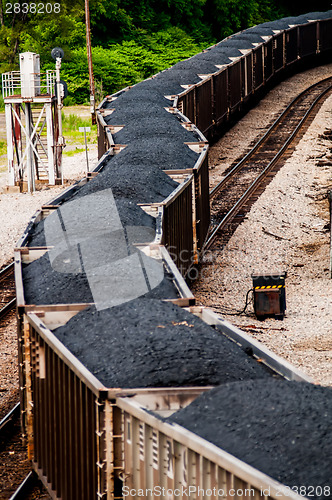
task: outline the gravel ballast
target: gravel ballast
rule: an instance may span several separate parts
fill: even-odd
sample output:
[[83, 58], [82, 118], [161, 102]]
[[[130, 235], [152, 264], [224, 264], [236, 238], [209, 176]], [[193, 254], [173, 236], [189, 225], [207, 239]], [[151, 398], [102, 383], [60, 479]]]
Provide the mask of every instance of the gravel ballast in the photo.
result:
[[303, 383], [270, 379], [229, 383], [214, 389], [200, 396], [187, 407], [173, 414], [168, 420], [181, 425], [287, 486], [305, 488], [306, 497], [324, 499], [332, 498], [332, 483], [331, 479], [332, 461], [332, 389]]
[[[325, 130], [332, 129], [331, 96], [325, 102], [291, 156], [285, 159], [285, 164], [257, 200], [226, 246], [207, 255], [206, 265], [201, 268], [199, 278], [193, 289], [197, 302], [211, 308], [270, 349], [313, 377], [315, 381], [323, 385], [332, 385], [332, 348], [331, 333], [332, 311], [331, 305], [332, 283], [329, 274], [330, 233], [328, 229], [329, 215], [327, 193], [331, 186], [331, 162], [330, 158], [331, 140]], [[267, 130], [267, 124], [275, 119], [276, 106], [282, 107], [297, 94], [317, 81], [332, 75], [332, 64], [303, 72], [287, 80], [274, 89], [218, 142], [209, 152], [211, 188], [223, 178], [226, 169], [241, 156], [247, 153], [250, 145]], [[286, 285], [286, 315], [282, 323], [270, 317], [261, 322], [255, 317], [251, 302], [245, 315], [229, 315], [243, 309], [247, 292], [252, 286], [252, 274], [279, 272], [287, 272]]]
[[106, 386], [127, 388], [144, 387], [199, 386], [220, 384], [230, 381], [263, 378], [267, 379], [272, 376], [267, 369], [244, 352], [241, 348], [195, 316], [174, 304], [160, 301], [140, 298], [117, 307], [100, 311], [89, 309], [79, 313], [64, 325], [53, 332], [73, 354]]

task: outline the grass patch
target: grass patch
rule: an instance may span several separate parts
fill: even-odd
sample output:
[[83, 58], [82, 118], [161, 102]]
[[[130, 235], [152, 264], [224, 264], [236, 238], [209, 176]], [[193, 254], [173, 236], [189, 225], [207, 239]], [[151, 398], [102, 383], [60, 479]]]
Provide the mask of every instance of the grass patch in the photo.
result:
[[[70, 157], [74, 156], [75, 154], [80, 153], [85, 151], [85, 146], [84, 148], [80, 148], [76, 147], [75, 150], [66, 151], [66, 150], [63, 151], [63, 155]], [[89, 148], [88, 149], [89, 151]]]
[[74, 114], [64, 115], [66, 114], [62, 113], [62, 121], [63, 135], [67, 143], [84, 144], [84, 133], [79, 131], [79, 127], [90, 127], [91, 131], [86, 134], [88, 143], [97, 143], [97, 125], [91, 125], [91, 119], [87, 118], [83, 118]]
[[8, 167], [7, 160], [7, 142], [5, 141], [0, 140], [0, 173], [6, 172]]
[[0, 156], [8, 154], [7, 153], [7, 142], [5, 141], [1, 141], [0, 139]]

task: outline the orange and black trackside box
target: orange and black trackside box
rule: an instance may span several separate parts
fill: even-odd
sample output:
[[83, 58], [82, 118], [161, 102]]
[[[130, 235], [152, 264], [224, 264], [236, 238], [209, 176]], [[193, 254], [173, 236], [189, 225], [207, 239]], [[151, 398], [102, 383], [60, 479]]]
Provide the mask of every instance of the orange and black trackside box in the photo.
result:
[[287, 272], [284, 273], [252, 275], [253, 282], [254, 302], [254, 310], [257, 318], [262, 319], [273, 316], [279, 319], [283, 319], [285, 313], [286, 307], [285, 280]]

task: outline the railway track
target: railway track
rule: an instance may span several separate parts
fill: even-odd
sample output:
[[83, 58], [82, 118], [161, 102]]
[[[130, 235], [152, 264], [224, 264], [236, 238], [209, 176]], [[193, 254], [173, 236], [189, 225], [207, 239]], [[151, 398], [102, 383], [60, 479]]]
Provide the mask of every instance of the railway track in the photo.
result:
[[14, 423], [18, 420], [20, 413], [20, 403], [18, 403], [1, 419], [0, 424], [0, 438], [2, 438], [8, 435], [8, 429], [13, 426]]
[[221, 181], [210, 191], [211, 211], [211, 229], [205, 245], [206, 250], [210, 249], [215, 246], [221, 247], [226, 244], [251, 207], [282, 165], [282, 158], [294, 150], [296, 142], [305, 131], [306, 127], [317, 111], [318, 107], [322, 102], [332, 91], [332, 78], [327, 78], [311, 86], [297, 96], [274, 122], [264, 135], [245, 156], [232, 167]]
[[29, 496], [32, 491], [37, 484], [38, 482], [37, 477], [34, 471], [30, 471], [25, 478], [20, 484], [13, 494], [11, 496], [9, 500], [23, 500], [29, 498]]
[[[19, 418], [20, 416], [20, 403], [18, 402], [13, 407], [0, 421], [0, 447], [3, 453], [1, 458], [3, 469], [1, 476], [0, 481], [11, 483], [12, 487], [18, 487], [10, 497], [10, 500], [17, 500], [29, 498], [32, 490], [37, 487], [38, 483], [36, 474], [31, 471], [27, 473], [27, 467], [29, 467], [29, 462], [21, 458], [25, 453], [22, 447]], [[14, 263], [11, 263], [0, 271], [0, 324], [5, 324], [11, 312], [15, 308], [16, 302], [15, 284], [14, 273]], [[27, 474], [22, 482], [22, 473]], [[1, 489], [0, 497], [5, 491]], [[14, 461], [18, 458], [18, 464]], [[45, 498], [44, 494], [41, 498]], [[8, 497], [6, 492], [6, 499]]]
[[16, 403], [12, 409], [0, 420], [0, 458], [2, 466], [2, 470], [0, 474], [0, 498], [5, 498], [11, 500], [17, 500], [35, 498], [48, 498], [43, 487], [34, 471], [30, 471], [30, 463], [26, 457], [26, 452], [21, 440], [20, 423], [19, 419], [20, 415], [20, 403]]
[[0, 323], [7, 316], [10, 311], [15, 307], [16, 303], [15, 279], [14, 276], [14, 263], [11, 263], [0, 271]]

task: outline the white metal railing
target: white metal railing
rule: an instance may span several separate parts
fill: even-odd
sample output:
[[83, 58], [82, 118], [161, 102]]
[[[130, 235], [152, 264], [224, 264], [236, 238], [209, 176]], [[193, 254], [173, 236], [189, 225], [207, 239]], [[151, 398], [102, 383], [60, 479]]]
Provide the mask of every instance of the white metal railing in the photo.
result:
[[[48, 95], [52, 96], [55, 94], [56, 74], [56, 70], [48, 70], [44, 73], [35, 73], [28, 75], [21, 75], [21, 71], [13, 71], [2, 74], [2, 94], [4, 99], [14, 96], [33, 97], [40, 95]], [[22, 95], [28, 91], [29, 95]]]
[[21, 85], [20, 76], [20, 72], [18, 71], [11, 71], [13, 72], [3, 73], [2, 76], [2, 94], [4, 99], [10, 95], [15, 95], [20, 93], [19, 89], [20, 89]]

